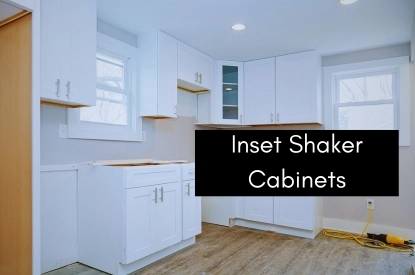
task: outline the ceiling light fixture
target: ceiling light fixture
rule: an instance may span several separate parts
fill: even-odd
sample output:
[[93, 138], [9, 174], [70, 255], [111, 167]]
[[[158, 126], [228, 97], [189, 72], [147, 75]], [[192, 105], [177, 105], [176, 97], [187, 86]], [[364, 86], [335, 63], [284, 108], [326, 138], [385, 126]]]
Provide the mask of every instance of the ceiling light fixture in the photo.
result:
[[348, 4], [351, 4], [356, 2], [359, 0], [340, 0], [341, 5], [342, 4], [346, 4], [344, 5]]
[[234, 24], [232, 27], [232, 29], [237, 30], [242, 30], [246, 28], [246, 26], [242, 24]]
[[229, 91], [233, 90], [231, 89], [233, 88], [227, 88], [224, 90]]

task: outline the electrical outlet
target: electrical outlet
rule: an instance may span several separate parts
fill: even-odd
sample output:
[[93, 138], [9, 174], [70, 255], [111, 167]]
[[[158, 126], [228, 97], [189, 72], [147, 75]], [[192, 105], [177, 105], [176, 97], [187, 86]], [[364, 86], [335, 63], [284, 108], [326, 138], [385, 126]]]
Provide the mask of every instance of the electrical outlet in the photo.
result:
[[67, 125], [65, 125], [59, 124], [59, 138], [66, 138], [68, 137], [67, 132]]
[[374, 207], [374, 199], [367, 199], [367, 209], [370, 209], [370, 207], [373, 211]]

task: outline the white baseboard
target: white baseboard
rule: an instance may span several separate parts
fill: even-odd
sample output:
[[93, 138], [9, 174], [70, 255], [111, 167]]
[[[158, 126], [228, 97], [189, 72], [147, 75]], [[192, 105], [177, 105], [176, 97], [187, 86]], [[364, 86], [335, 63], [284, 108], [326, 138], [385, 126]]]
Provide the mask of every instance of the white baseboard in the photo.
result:
[[[348, 232], [355, 234], [361, 234], [366, 225], [366, 222], [360, 222], [344, 220], [327, 218], [323, 218], [323, 229], [329, 229], [338, 230]], [[401, 237], [404, 239], [415, 240], [415, 230], [409, 229], [400, 228], [370, 223], [365, 233], [384, 234], [388, 234]]]

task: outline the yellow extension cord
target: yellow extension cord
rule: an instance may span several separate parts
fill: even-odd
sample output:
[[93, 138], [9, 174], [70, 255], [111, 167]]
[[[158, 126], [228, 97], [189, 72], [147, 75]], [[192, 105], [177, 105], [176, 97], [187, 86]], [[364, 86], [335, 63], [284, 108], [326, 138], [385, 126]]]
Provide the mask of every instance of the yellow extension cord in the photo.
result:
[[[372, 217], [372, 209], [370, 206], [369, 211], [369, 215], [367, 223], [364, 229], [361, 234], [357, 236], [350, 233], [336, 230], [323, 230], [322, 234], [326, 236], [335, 238], [355, 240], [359, 244], [363, 246], [380, 249], [388, 249], [400, 252], [409, 252], [413, 255], [414, 247], [407, 245], [399, 245], [387, 244], [380, 241], [368, 238], [363, 236], [369, 225]], [[373, 242], [376, 242], [377, 245], [374, 245]]]

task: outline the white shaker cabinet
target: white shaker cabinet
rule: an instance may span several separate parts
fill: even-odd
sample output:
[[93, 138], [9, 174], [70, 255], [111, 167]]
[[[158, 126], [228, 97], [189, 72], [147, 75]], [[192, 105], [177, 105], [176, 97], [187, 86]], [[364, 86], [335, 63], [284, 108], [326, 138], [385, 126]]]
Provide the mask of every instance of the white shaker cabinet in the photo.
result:
[[273, 209], [274, 217], [274, 224], [290, 227], [304, 229], [309, 230], [313, 230], [319, 219], [317, 210], [319, 203], [320, 198], [312, 197], [274, 197], [274, 205]]
[[178, 41], [174, 38], [161, 31], [154, 31], [142, 35], [138, 37], [138, 43], [139, 63], [137, 84], [139, 88], [140, 102], [140, 116], [158, 118], [177, 118], [177, 57], [178, 53], [177, 49]]
[[[204, 204], [203, 213], [215, 213], [220, 211], [226, 213], [226, 217], [222, 220], [231, 219], [230, 224], [245, 227], [268, 231], [273, 231], [278, 233], [302, 237], [313, 239], [322, 230], [323, 210], [323, 197], [277, 197], [267, 196], [253, 197], [246, 196], [244, 197], [230, 197], [228, 211], [220, 204], [214, 201], [209, 204]], [[205, 220], [205, 222], [218, 223], [213, 220]], [[223, 222], [222, 225], [228, 225]]]
[[244, 197], [244, 209], [245, 213], [244, 214], [245, 219], [260, 222], [269, 223], [273, 223], [274, 217], [273, 205], [274, 201], [274, 197]]
[[[181, 164], [172, 164], [137, 166], [114, 166], [79, 164], [78, 169], [78, 261], [84, 264], [112, 274], [128, 274], [195, 243], [196, 230], [192, 234], [187, 235], [187, 239], [183, 239], [183, 213], [198, 213], [192, 209], [185, 209], [189, 204], [183, 204], [182, 194], [182, 171]], [[194, 227], [196, 222], [193, 220], [190, 224]], [[198, 203], [191, 202], [194, 207]]]
[[183, 240], [187, 239], [201, 233], [202, 232], [201, 223], [201, 197], [195, 197], [195, 164], [193, 163], [191, 164], [182, 164], [182, 190], [183, 212]]
[[182, 240], [181, 221], [182, 212], [181, 199], [181, 190], [180, 181], [171, 183], [128, 189], [126, 191], [126, 224], [125, 247], [126, 251], [123, 262], [124, 264], [128, 264], [152, 253], [163, 249], [179, 242]]
[[243, 94], [244, 98], [244, 123], [248, 125], [273, 124], [276, 122], [276, 113], [275, 100], [276, 96], [275, 83], [275, 57], [245, 62], [244, 63], [244, 90]]
[[321, 74], [322, 68], [320, 55], [316, 50], [280, 56], [275, 58], [276, 64], [275, 70], [276, 76], [276, 119], [275, 123], [280, 124], [315, 123], [322, 123], [322, 103], [321, 80]]
[[195, 92], [207, 91], [212, 89], [214, 69], [214, 60], [209, 56], [178, 40], [178, 86], [187, 90]]
[[41, 101], [69, 106], [94, 106], [96, 103], [96, 60], [97, 38], [97, 4], [96, 0], [41, 0], [41, 43], [40, 47], [41, 55]]

